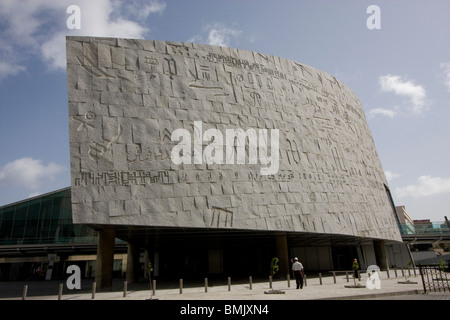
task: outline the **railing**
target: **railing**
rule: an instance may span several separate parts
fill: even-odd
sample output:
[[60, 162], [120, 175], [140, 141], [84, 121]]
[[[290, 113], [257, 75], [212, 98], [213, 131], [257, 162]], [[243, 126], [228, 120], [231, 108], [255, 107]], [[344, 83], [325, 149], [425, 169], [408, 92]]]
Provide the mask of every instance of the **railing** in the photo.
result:
[[450, 279], [448, 271], [448, 267], [437, 265], [419, 265], [419, 269], [422, 280], [424, 291], [424, 293], [432, 291], [435, 292], [446, 292], [450, 293]]
[[450, 223], [443, 221], [439, 221], [437, 222], [433, 222], [421, 224], [413, 224], [407, 223], [399, 224], [399, 228], [402, 235], [441, 235], [445, 234], [450, 235]]

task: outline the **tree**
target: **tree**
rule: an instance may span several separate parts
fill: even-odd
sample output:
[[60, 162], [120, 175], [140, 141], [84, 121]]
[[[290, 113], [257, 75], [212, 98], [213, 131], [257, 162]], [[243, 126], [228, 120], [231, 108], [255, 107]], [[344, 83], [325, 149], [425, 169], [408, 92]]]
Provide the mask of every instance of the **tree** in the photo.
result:
[[278, 265], [279, 259], [277, 257], [273, 257], [275, 258], [272, 258], [271, 265], [271, 275], [273, 276], [279, 271], [279, 267]]

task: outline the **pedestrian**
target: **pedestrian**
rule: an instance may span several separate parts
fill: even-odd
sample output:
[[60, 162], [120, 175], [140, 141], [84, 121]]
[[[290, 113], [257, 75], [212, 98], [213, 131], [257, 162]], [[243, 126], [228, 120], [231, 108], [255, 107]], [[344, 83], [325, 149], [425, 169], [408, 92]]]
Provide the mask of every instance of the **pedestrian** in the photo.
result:
[[354, 278], [356, 279], [360, 277], [358, 277], [358, 273], [359, 265], [357, 260], [356, 257], [353, 261], [353, 265], [352, 266], [354, 273]]
[[303, 287], [304, 270], [303, 265], [299, 262], [297, 257], [295, 257], [292, 267], [293, 276], [295, 277], [296, 281], [296, 288], [299, 289], [299, 288], [302, 289]]

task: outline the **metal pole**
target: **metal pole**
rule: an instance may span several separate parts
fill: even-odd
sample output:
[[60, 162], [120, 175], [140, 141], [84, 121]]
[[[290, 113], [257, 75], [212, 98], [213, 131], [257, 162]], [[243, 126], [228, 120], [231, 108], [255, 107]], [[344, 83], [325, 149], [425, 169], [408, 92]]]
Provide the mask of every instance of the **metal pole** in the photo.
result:
[[231, 277], [228, 277], [228, 291], [231, 291]]
[[205, 278], [204, 280], [205, 290], [205, 294], [208, 290], [208, 278]]
[[269, 276], [269, 288], [272, 289], [272, 276]]
[[287, 277], [287, 283], [289, 289], [290, 287], [290, 274], [288, 274]]
[[180, 294], [182, 294], [183, 288], [183, 279], [180, 279], [179, 282]]
[[319, 273], [319, 280], [321, 286], [322, 284], [322, 275], [323, 274]]
[[333, 273], [334, 284], [336, 284], [336, 274], [334, 270]]
[[92, 299], [95, 299], [96, 287], [96, 282], [93, 282], [92, 291]]
[[127, 281], [124, 281], [123, 292], [123, 297], [126, 297], [127, 291]]
[[249, 289], [252, 290], [252, 276], [249, 276]]
[[156, 293], [156, 280], [153, 280], [152, 291], [153, 291], [153, 295], [157, 294]]
[[424, 277], [424, 272], [421, 265], [419, 263], [419, 272], [421, 276], [422, 280], [422, 281], [424, 292], [424, 293], [428, 292], [426, 290], [426, 287]]
[[62, 283], [60, 283], [59, 287], [58, 296], [58, 300], [61, 300], [63, 291], [63, 288], [64, 284]]
[[24, 285], [23, 291], [22, 300], [26, 300], [28, 288], [28, 285]]

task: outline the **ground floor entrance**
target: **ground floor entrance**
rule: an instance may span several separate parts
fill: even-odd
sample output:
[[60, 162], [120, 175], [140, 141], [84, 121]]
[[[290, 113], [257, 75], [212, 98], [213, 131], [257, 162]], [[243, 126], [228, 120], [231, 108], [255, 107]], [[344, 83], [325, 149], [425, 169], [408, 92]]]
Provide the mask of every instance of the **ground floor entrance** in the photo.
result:
[[[153, 269], [151, 276], [155, 279], [174, 281], [181, 278], [188, 280], [239, 278], [246, 279], [250, 276], [265, 279], [272, 274], [271, 263], [274, 258], [278, 259], [279, 270], [274, 277], [284, 277], [290, 274], [291, 265], [295, 257], [299, 258], [307, 273], [352, 270], [352, 262], [356, 257], [362, 270], [373, 264], [384, 268], [391, 267], [402, 268], [412, 260], [404, 243], [388, 243], [381, 240], [354, 238], [339, 235], [261, 232], [226, 230], [178, 229], [158, 229], [118, 227], [107, 233], [107, 238], [100, 236], [97, 244], [86, 248], [68, 247], [62, 251], [54, 250], [50, 253], [21, 252], [20, 256], [0, 257], [0, 281], [63, 279], [67, 277], [66, 270], [68, 266], [75, 264], [80, 267], [82, 278], [97, 280], [101, 274], [104, 288], [114, 278], [124, 278], [131, 282], [147, 281], [146, 266], [150, 261]], [[98, 232], [102, 234], [102, 229], [98, 227]], [[38, 267], [41, 273], [35, 273]]]

